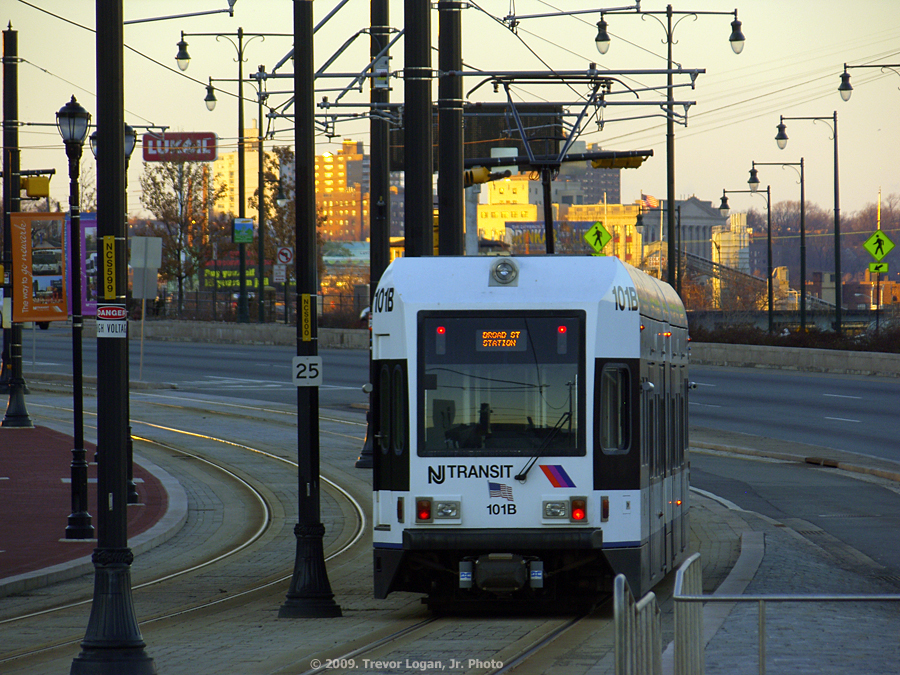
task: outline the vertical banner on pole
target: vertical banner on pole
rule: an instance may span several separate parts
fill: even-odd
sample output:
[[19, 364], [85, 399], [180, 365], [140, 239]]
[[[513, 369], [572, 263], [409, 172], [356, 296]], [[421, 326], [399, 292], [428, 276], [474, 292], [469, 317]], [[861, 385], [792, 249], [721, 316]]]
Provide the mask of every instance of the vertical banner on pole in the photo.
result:
[[66, 244], [65, 215], [61, 213], [10, 213], [11, 233], [13, 304], [13, 322], [64, 320], [68, 317], [65, 248]]

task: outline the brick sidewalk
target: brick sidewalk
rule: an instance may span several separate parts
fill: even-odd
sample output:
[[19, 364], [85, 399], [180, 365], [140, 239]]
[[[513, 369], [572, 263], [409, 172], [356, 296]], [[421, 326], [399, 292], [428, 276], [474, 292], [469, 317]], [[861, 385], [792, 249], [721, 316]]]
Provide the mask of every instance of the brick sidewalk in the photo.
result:
[[[65, 540], [65, 532], [71, 510], [71, 468], [73, 437], [45, 427], [30, 428], [0, 428], [0, 588], [5, 579], [91, 556], [97, 540]], [[128, 535], [129, 539], [149, 529], [165, 515], [168, 505], [167, 493], [158, 478], [135, 463], [134, 476], [141, 503], [128, 506]], [[95, 531], [97, 526], [97, 464], [91, 463], [88, 470], [89, 511]], [[94, 444], [86, 442], [87, 460], [92, 463], [95, 451]]]

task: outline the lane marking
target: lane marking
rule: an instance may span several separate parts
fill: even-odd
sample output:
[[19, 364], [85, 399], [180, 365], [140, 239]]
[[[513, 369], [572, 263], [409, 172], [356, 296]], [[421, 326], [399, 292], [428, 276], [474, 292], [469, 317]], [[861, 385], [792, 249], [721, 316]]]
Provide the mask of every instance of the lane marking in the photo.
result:
[[689, 405], [693, 406], [706, 407], [717, 408], [721, 408], [724, 406], [712, 404], [707, 404], [699, 403], [694, 401], [690, 401]]
[[823, 394], [823, 396], [827, 397], [842, 398], [847, 399], [862, 400], [861, 396], [840, 395], [836, 394]]
[[827, 417], [823, 418], [829, 420], [838, 421], [856, 423], [861, 423], [861, 421], [859, 420], [843, 418], [833, 417]]

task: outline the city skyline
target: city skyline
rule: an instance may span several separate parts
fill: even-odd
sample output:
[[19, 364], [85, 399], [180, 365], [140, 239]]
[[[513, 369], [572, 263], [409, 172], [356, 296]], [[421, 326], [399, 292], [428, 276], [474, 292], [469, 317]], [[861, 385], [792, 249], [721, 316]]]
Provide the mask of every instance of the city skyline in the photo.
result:
[[[733, 54], [728, 44], [731, 16], [686, 17], [676, 28], [673, 58], [686, 69], [702, 68], [694, 89], [675, 89], [675, 100], [692, 100], [687, 127], [676, 125], [676, 198], [715, 199], [722, 189], [744, 189], [751, 163], [806, 160], [806, 200], [829, 210], [833, 204], [833, 143], [830, 129], [823, 122], [787, 121], [788, 148], [780, 151], [774, 141], [779, 115], [830, 117], [837, 110], [839, 125], [842, 212], [852, 213], [876, 201], [880, 187], [885, 197], [900, 193], [900, 173], [896, 169], [900, 140], [888, 125], [890, 112], [900, 99], [900, 76], [876, 68], [851, 70], [854, 96], [845, 103], [836, 92], [844, 64], [893, 63], [900, 31], [900, 5], [887, 0], [823, 3], [801, 0], [789, 3], [761, 0], [736, 5], [747, 43], [741, 55]], [[216, 131], [222, 154], [236, 149], [237, 119], [234, 101], [235, 51], [222, 37], [187, 37], [192, 64], [182, 75], [173, 63], [181, 33], [281, 32], [292, 25], [292, 4], [237, 0], [233, 19], [224, 14], [125, 26], [126, 120], [134, 126], [165, 125], [174, 131]], [[19, 113], [23, 168], [56, 168], [50, 195], [65, 205], [67, 198], [65, 149], [53, 124], [56, 111], [73, 95], [95, 116], [94, 33], [94, 4], [55, 0], [21, 1], [10, 3], [3, 16], [19, 34]], [[665, 68], [665, 31], [654, 20], [626, 14], [607, 14], [612, 43], [607, 54], [600, 56], [593, 44], [599, 13], [528, 19], [529, 14], [555, 12], [547, 2], [519, 0], [514, 6], [519, 19], [518, 36], [489, 16], [502, 19], [511, 11], [508, 0], [490, 0], [463, 12], [463, 58], [468, 67], [501, 71], [544, 69], [585, 70], [591, 62], [614, 69]], [[619, 121], [615, 119], [660, 110], [655, 107], [607, 107], [602, 130], [592, 119], [579, 139], [614, 150], [652, 149], [655, 155], [639, 169], [622, 171], [622, 201], [628, 203], [643, 193], [666, 197], [665, 119]], [[316, 34], [316, 64], [324, 63], [335, 48], [368, 24], [368, 2], [353, 0]], [[225, 8], [224, 0], [127, 2], [126, 19]], [[268, 71], [290, 51], [290, 37], [246, 40], [245, 77], [263, 63]], [[344, 138], [360, 140], [369, 151], [368, 121], [360, 119], [336, 125], [332, 140], [317, 134], [316, 154], [337, 149]], [[774, 202], [799, 200], [796, 176], [775, 166], [759, 172], [762, 185], [771, 184]], [[363, 33], [329, 69], [333, 72], [359, 72], [368, 62], [369, 38]], [[574, 100], [581, 92], [547, 86], [514, 88], [520, 100]], [[143, 162], [130, 162], [128, 212], [140, 214], [139, 178]], [[733, 11], [734, 4], [697, 0], [672, 4], [675, 11]], [[278, 120], [268, 146], [292, 143], [290, 120]], [[270, 103], [281, 106], [292, 79], [270, 81]], [[219, 103], [212, 113], [202, 103], [209, 77], [223, 79], [215, 83]], [[477, 89], [468, 100], [498, 102], [505, 97], [488, 86]], [[252, 86], [244, 85], [246, 123], [258, 115]], [[745, 211], [759, 204], [750, 195], [734, 195], [732, 209]], [[392, 50], [391, 71], [403, 69], [402, 38]], [[403, 22], [403, 2], [391, 1], [391, 23], [396, 27]], [[403, 100], [403, 80], [391, 79], [393, 101]], [[599, 3], [570, 0], [567, 10], [599, 8]], [[320, 22], [336, 3], [317, 3], [315, 20]], [[665, 3], [642, 1], [642, 11], [665, 12]], [[663, 85], [665, 77], [657, 76], [628, 86]], [[367, 87], [342, 100], [368, 101]], [[433, 45], [437, 45], [438, 16], [432, 12]], [[319, 80], [316, 88], [335, 87], [340, 80]], [[465, 78], [464, 91], [469, 92], [480, 79]], [[642, 98], [663, 100], [664, 93], [644, 92]], [[94, 160], [86, 151], [83, 167], [90, 171]]]

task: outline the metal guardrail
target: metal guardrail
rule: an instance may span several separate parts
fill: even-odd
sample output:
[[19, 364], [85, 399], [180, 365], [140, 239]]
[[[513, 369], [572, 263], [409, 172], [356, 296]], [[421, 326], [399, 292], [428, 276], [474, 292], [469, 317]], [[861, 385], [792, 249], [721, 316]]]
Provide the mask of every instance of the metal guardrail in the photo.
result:
[[662, 675], [662, 648], [660, 622], [660, 612], [655, 594], [650, 592], [636, 602], [624, 575], [620, 574], [615, 577], [614, 586], [615, 675]]
[[677, 572], [673, 599], [675, 603], [675, 675], [704, 675], [704, 656], [702, 603], [756, 603], [758, 607], [758, 673], [762, 675], [766, 674], [766, 603], [843, 603], [900, 602], [900, 595], [795, 595], [781, 594], [759, 595], [702, 595], [702, 577], [699, 554], [694, 554], [684, 562]]
[[[700, 675], [704, 672], [705, 645], [703, 643], [703, 627], [702, 606], [694, 603], [680, 603], [676, 601], [674, 606], [675, 624], [674, 656], [675, 666], [675, 673], [682, 674], [690, 673]], [[677, 569], [674, 594], [676, 599], [682, 595], [694, 596], [702, 594], [702, 570], [699, 553], [694, 553]]]

